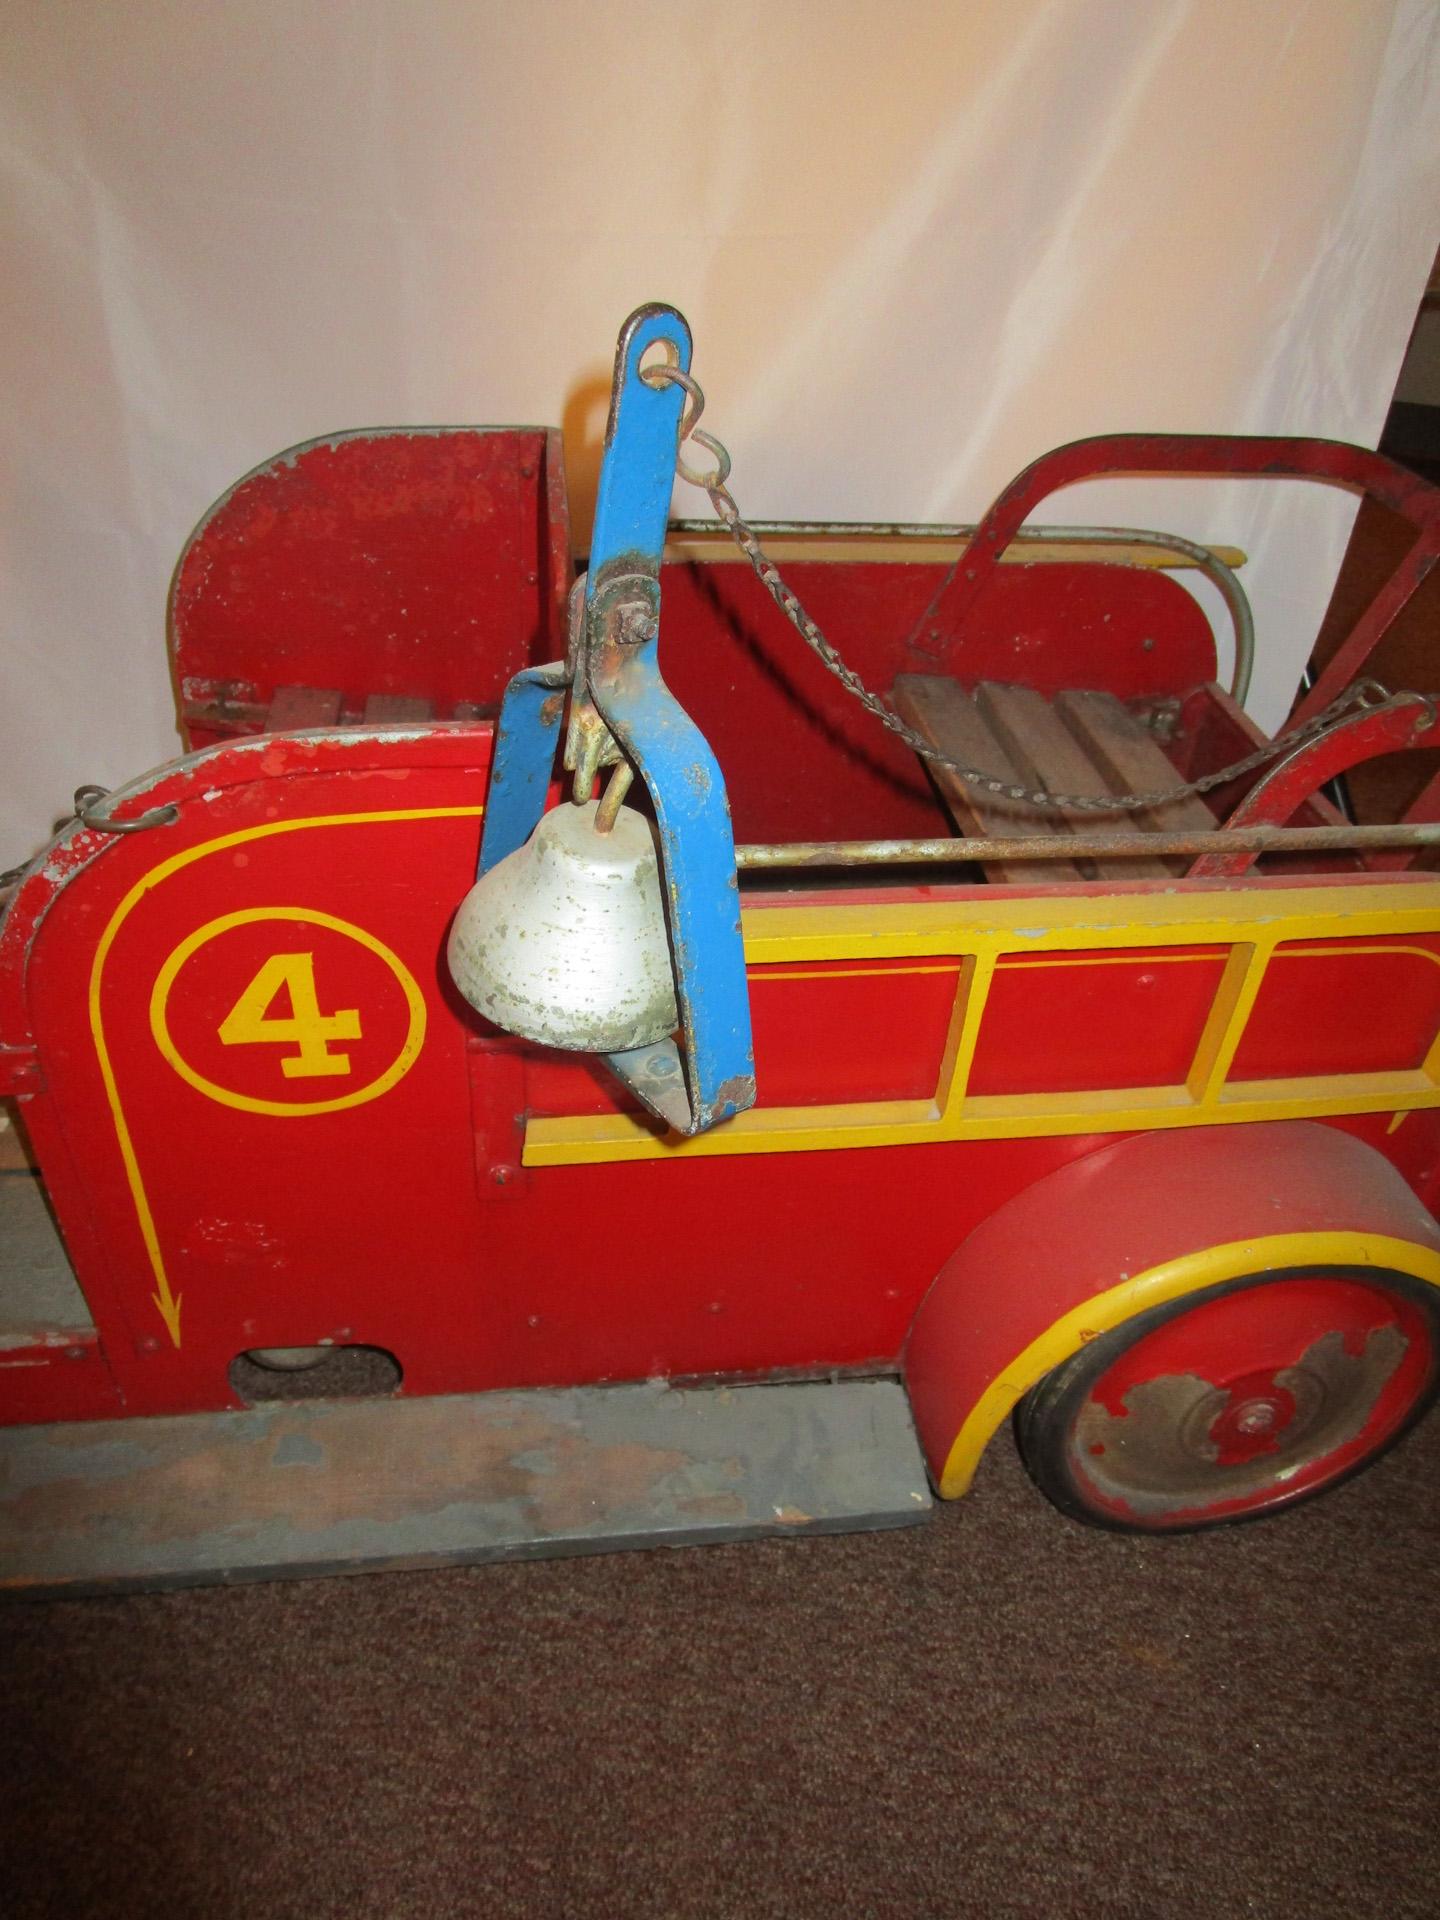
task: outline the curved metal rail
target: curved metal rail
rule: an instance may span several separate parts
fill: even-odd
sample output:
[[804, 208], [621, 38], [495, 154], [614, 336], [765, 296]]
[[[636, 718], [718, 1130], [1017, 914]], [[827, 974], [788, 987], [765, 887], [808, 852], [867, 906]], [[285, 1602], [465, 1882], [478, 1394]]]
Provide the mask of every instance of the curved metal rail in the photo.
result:
[[[1019, 529], [1010, 544], [1130, 546], [1143, 546], [1179, 555], [1210, 579], [1221, 595], [1233, 625], [1233, 662], [1229, 692], [1239, 705], [1245, 702], [1253, 674], [1255, 639], [1253, 611], [1237, 573], [1210, 548], [1179, 535], [1138, 528], [1079, 525], [1028, 525]], [[868, 536], [966, 541], [973, 535], [974, 527], [901, 523], [784, 522], [758, 520], [750, 523], [757, 534], [767, 539], [803, 538], [807, 533], [862, 538]], [[712, 536], [717, 529], [708, 521], [685, 519], [671, 522], [671, 534]]]

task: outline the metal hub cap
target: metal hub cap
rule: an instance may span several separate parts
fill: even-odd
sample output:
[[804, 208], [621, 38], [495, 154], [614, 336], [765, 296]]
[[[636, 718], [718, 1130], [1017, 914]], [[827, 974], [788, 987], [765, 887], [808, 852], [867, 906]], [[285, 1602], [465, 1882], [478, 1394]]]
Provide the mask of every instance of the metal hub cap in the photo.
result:
[[1069, 1452], [1072, 1471], [1092, 1503], [1117, 1515], [1165, 1524], [1257, 1511], [1286, 1502], [1358, 1464], [1397, 1430], [1430, 1379], [1434, 1360], [1428, 1324], [1410, 1300], [1375, 1283], [1334, 1275], [1304, 1275], [1215, 1295], [1145, 1333], [1094, 1382], [1073, 1423]]

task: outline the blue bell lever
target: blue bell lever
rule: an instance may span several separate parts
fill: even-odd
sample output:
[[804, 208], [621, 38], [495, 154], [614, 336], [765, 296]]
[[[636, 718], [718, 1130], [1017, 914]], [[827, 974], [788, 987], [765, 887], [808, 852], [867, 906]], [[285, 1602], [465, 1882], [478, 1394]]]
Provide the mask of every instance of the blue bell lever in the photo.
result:
[[[597, 1052], [646, 1107], [679, 1134], [697, 1134], [755, 1104], [755, 1080], [733, 840], [723, 775], [707, 741], [667, 689], [659, 671], [660, 573], [684, 399], [680, 384], [642, 379], [641, 358], [659, 344], [669, 365], [687, 373], [692, 349], [688, 326], [676, 309], [652, 303], [632, 314], [620, 333], [587, 576], [572, 608], [570, 659], [523, 671], [507, 687], [498, 720], [477, 882], [457, 914], [447, 950], [451, 973], [464, 997], [498, 1024], [552, 1045]], [[567, 692], [570, 706], [563, 761], [574, 776], [574, 803], [544, 812]], [[651, 797], [656, 824], [622, 803], [637, 773]], [[603, 798], [593, 798], [598, 773], [612, 768]]]

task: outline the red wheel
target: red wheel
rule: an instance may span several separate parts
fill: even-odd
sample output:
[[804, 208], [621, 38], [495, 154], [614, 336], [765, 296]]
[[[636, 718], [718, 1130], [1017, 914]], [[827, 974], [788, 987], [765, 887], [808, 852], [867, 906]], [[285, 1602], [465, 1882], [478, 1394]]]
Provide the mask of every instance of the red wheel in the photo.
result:
[[1440, 1306], [1434, 1289], [1405, 1275], [1373, 1269], [1319, 1269], [1253, 1276], [1156, 1308], [1099, 1337], [1036, 1386], [1017, 1410], [1017, 1438], [1031, 1476], [1061, 1509], [1093, 1524], [1140, 1532], [1188, 1530], [1260, 1516], [1314, 1495], [1368, 1466], [1411, 1425], [1435, 1396], [1440, 1355]]

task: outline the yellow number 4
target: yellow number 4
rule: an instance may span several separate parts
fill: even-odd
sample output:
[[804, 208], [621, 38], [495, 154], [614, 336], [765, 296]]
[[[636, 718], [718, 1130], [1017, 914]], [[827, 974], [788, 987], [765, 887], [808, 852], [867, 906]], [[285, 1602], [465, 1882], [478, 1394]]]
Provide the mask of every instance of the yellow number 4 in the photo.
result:
[[[312, 952], [272, 954], [259, 969], [217, 1031], [223, 1044], [294, 1044], [298, 1052], [281, 1058], [279, 1063], [286, 1079], [349, 1075], [351, 1068], [349, 1054], [330, 1051], [330, 1041], [359, 1039], [362, 1032], [358, 1009], [346, 1009], [325, 1017], [319, 1010]], [[282, 989], [288, 994], [290, 1013], [271, 1014]]]

